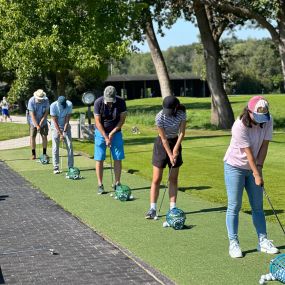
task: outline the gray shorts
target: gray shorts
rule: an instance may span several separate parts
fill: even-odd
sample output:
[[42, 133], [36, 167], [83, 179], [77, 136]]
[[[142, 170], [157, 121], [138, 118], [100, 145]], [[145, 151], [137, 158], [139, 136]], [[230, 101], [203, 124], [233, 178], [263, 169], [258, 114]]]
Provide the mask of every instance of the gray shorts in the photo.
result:
[[[44, 136], [47, 136], [48, 134], [48, 126], [47, 124], [43, 126], [40, 129], [40, 134]], [[30, 136], [32, 137], [36, 137], [37, 133], [37, 128], [32, 125], [30, 127]]]

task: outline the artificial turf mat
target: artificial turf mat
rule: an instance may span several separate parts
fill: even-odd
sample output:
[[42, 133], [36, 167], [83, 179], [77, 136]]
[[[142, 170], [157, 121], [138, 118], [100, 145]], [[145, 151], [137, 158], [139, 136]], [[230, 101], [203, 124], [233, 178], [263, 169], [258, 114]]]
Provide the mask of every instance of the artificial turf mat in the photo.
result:
[[[97, 183], [94, 166], [95, 162], [87, 157], [81, 156], [75, 156], [75, 166], [80, 168], [83, 179], [74, 181], [65, 179], [65, 173], [58, 175], [52, 174], [52, 164], [45, 165], [29, 160], [30, 151], [26, 149], [0, 151], [0, 159], [4, 161], [13, 169], [29, 181], [57, 203], [94, 229], [114, 242], [127, 249], [147, 263], [160, 271], [178, 284], [202, 285], [245, 284], [257, 284], [261, 274], [267, 273], [269, 269], [269, 262], [272, 256], [255, 251], [257, 240], [250, 215], [240, 212], [240, 241], [245, 257], [241, 259], [231, 259], [228, 254], [228, 244], [225, 223], [225, 205], [205, 201], [179, 191], [177, 205], [187, 213], [186, 228], [180, 231], [161, 227], [165, 217], [157, 221], [150, 221], [143, 218], [149, 206], [149, 194], [150, 182], [138, 176], [127, 173], [122, 173], [122, 183], [128, 185], [133, 191], [134, 201], [122, 202], [116, 200], [108, 194], [97, 196]], [[274, 243], [284, 252], [285, 240], [280, 228], [277, 224], [268, 224], [269, 238], [274, 239]], [[110, 171], [107, 165], [104, 174], [104, 185], [106, 190], [112, 191]], [[165, 214], [168, 207], [168, 200], [166, 196], [161, 213]], [[67, 164], [64, 156], [63, 165]], [[273, 284], [278, 282], [269, 282]]]

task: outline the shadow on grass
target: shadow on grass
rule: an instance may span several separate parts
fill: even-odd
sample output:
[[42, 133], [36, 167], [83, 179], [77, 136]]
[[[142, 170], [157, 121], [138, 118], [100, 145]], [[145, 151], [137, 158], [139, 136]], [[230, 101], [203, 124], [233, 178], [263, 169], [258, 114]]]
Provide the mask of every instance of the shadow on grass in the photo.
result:
[[[203, 209], [200, 210], [188, 212], [184, 211], [185, 215], [195, 214], [200, 213], [204, 213], [219, 212], [226, 212], [226, 209], [228, 208], [224, 207], [219, 207], [215, 208]], [[160, 213], [159, 217], [164, 217], [167, 215], [161, 215]]]
[[[265, 217], [266, 216], [270, 216], [274, 215], [273, 211], [269, 209], [270, 210], [264, 210]], [[276, 214], [280, 214], [284, 213], [284, 210], [277, 210], [275, 209]], [[246, 211], [243, 212], [250, 215], [252, 215], [252, 211], [250, 210]]]
[[187, 190], [199, 190], [197, 191], [210, 189], [213, 187], [207, 186], [192, 186], [190, 187], [179, 187], [178, 190], [182, 192], [185, 192]]
[[127, 172], [127, 173], [132, 174], [137, 173], [135, 172], [139, 172], [139, 170], [135, 169], [129, 169]]
[[148, 186], [147, 186], [136, 188], [132, 188], [131, 191], [135, 191], [144, 190], [149, 190], [150, 189], [150, 185]]
[[9, 195], [0, 195], [0, 201], [5, 201], [6, 199], [7, 197], [8, 199]]
[[222, 207], [213, 208], [203, 209], [197, 211], [185, 212], [186, 215], [190, 214], [203, 213], [219, 212], [226, 212], [227, 208], [227, 207], [222, 206]]
[[[255, 249], [251, 249], [249, 250], [243, 251], [243, 255], [246, 256], [248, 254], [258, 252], [256, 248]], [[281, 245], [283, 246], [277, 246], [277, 247], [279, 250], [284, 249], [285, 249], [285, 245]]]
[[80, 172], [89, 171], [95, 171], [96, 170], [94, 166], [93, 168], [90, 168], [80, 169]]

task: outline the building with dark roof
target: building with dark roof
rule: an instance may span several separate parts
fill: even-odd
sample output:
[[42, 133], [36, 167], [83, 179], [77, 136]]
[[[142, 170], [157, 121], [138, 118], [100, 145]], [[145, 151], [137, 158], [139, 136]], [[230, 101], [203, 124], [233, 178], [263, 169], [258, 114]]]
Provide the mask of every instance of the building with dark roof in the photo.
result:
[[[109, 85], [113, 85], [117, 91], [120, 96], [126, 99], [133, 99], [153, 97], [161, 97], [160, 85], [158, 79], [156, 75], [139, 75], [135, 76], [131, 75], [114, 75], [108, 77], [105, 82], [105, 86]], [[174, 75], [170, 75], [170, 79], [173, 92], [175, 96], [198, 97], [209, 97], [210, 95], [209, 89], [206, 81], [203, 80], [199, 77], [190, 75], [184, 76], [185, 75], [178, 76]]]

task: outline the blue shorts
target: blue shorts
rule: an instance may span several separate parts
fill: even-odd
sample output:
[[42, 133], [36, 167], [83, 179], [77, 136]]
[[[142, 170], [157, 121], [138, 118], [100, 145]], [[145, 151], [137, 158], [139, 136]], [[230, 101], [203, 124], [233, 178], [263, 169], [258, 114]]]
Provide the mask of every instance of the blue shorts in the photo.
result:
[[[94, 160], [99, 161], [105, 160], [106, 158], [106, 143], [104, 138], [100, 132], [96, 129], [95, 131], [94, 138]], [[113, 159], [114, 160], [123, 160], [125, 157], [123, 144], [124, 144], [122, 136], [122, 131], [115, 133], [112, 139], [111, 144], [111, 151]]]
[[2, 115], [5, 116], [9, 116], [9, 114], [8, 109], [2, 109]]

